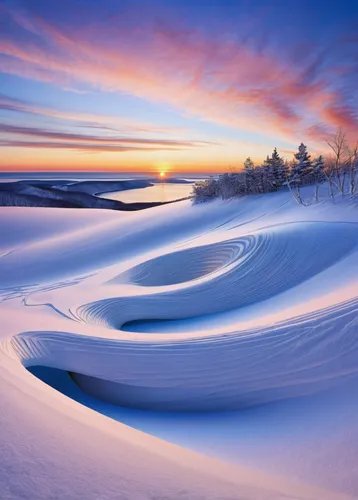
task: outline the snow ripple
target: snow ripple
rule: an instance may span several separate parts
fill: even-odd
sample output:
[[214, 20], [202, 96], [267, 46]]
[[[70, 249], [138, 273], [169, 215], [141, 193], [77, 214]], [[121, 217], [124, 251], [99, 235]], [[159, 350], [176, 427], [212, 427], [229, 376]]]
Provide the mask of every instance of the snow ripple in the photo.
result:
[[[210, 335], [191, 334], [182, 339], [164, 333], [160, 341], [121, 331], [126, 322], [143, 320], [176, 320], [197, 317], [257, 304], [288, 290], [324, 271], [357, 249], [358, 233], [356, 225], [347, 223], [292, 223], [272, 226], [237, 238], [173, 252], [147, 261], [124, 272], [113, 279], [122, 283], [127, 280], [136, 286], [136, 295], [107, 296], [120, 285], [106, 281], [95, 292], [104, 298], [70, 308], [70, 314], [84, 329], [80, 335], [63, 332], [28, 332], [12, 339], [14, 349], [23, 363], [45, 365], [70, 371], [78, 385], [91, 394], [117, 404], [149, 409], [182, 411], [232, 409], [299, 395], [322, 389], [336, 380], [356, 372], [356, 357], [358, 353], [358, 341], [346, 343], [357, 325], [358, 299], [302, 318], [295, 318], [263, 328], [253, 327], [249, 330], [231, 329]], [[61, 313], [61, 306], [55, 302], [57, 290], [53, 290], [52, 309]], [[101, 327], [102, 337], [97, 338], [85, 330]], [[337, 329], [337, 320], [342, 315], [345, 319], [343, 329]], [[316, 348], [312, 349], [312, 334]]]
[[257, 249], [261, 242], [253, 234], [242, 238], [210, 245], [202, 246], [198, 248], [192, 248], [167, 254], [138, 265], [123, 273], [111, 281], [111, 283], [130, 283], [142, 286], [165, 286], [187, 282], [198, 279], [218, 271], [223, 270], [240, 259], [246, 258]]
[[[263, 301], [287, 290], [313, 277], [349, 254], [358, 245], [358, 232], [356, 226], [349, 224], [299, 223], [276, 226], [250, 235], [209, 246], [198, 247], [185, 251], [172, 253], [145, 263], [127, 272], [125, 276], [130, 276], [144, 287], [149, 286], [163, 286], [180, 279], [186, 283], [186, 287], [175, 287], [141, 294], [140, 287], [135, 297], [112, 297], [81, 305], [71, 312], [84, 323], [98, 324], [111, 328], [120, 329], [128, 322], [143, 320], [173, 320], [197, 317], [243, 307]], [[201, 261], [200, 271], [190, 282], [188, 277], [194, 275], [195, 265]], [[203, 269], [211, 269], [211, 273], [202, 276]], [[190, 259], [195, 263], [186, 267], [184, 263]], [[333, 237], [336, 244], [331, 245]]]
[[354, 334], [358, 327], [358, 298], [310, 314], [273, 325], [244, 331], [231, 331], [224, 335], [177, 340], [151, 341], [139, 341], [117, 338], [100, 338], [55, 331], [27, 332], [12, 338], [11, 343], [14, 351], [26, 366], [37, 365], [51, 366], [72, 372], [73, 379], [89, 394], [118, 405], [161, 411], [204, 411], [236, 409], [309, 394], [334, 386], [343, 380], [357, 374], [358, 336]]

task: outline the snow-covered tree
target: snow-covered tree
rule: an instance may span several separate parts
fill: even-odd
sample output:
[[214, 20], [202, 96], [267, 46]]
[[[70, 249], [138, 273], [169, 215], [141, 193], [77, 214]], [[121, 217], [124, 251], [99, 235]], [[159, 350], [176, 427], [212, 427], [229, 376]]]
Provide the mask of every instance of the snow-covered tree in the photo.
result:
[[324, 170], [325, 166], [324, 160], [322, 155], [319, 156], [319, 157], [312, 161], [312, 176], [314, 180], [316, 187], [315, 195], [316, 199], [317, 202], [318, 200], [318, 196], [319, 186], [325, 179], [325, 174]]
[[[219, 175], [218, 179], [212, 178], [206, 181], [197, 182], [194, 186], [193, 191], [194, 202], [208, 201], [216, 197], [227, 199], [238, 196], [276, 191], [283, 186], [287, 186], [299, 204], [304, 204], [300, 192], [300, 185], [310, 182], [316, 182], [316, 197], [318, 201], [318, 187], [328, 175], [328, 160], [325, 166], [322, 155], [312, 162], [306, 146], [302, 142], [291, 164], [284, 160], [279, 154], [275, 147], [271, 156], [267, 155], [266, 160], [257, 167], [249, 156], [244, 162], [244, 168], [240, 171], [233, 171]], [[358, 168], [358, 144], [351, 156], [352, 188], [353, 192], [355, 188], [355, 173]]]
[[298, 149], [298, 151], [295, 155], [296, 162], [293, 167], [292, 172], [291, 181], [296, 185], [300, 185], [304, 184], [311, 172], [312, 167], [311, 158], [307, 151], [307, 146], [301, 143]]
[[256, 166], [254, 170], [254, 181], [257, 193], [263, 193], [267, 192], [267, 184], [266, 179], [265, 170], [263, 166]]
[[289, 178], [287, 182], [287, 185], [289, 189], [293, 196], [299, 204], [303, 204], [303, 201], [301, 197], [300, 190], [301, 179], [299, 175], [299, 173], [297, 173], [298, 168], [298, 164], [297, 159], [293, 158], [289, 165], [289, 169], [290, 173]]
[[[291, 165], [291, 173], [288, 185], [291, 191], [298, 203], [303, 204], [303, 202], [300, 191], [300, 186], [308, 182], [312, 171], [312, 167], [311, 158], [307, 151], [307, 146], [301, 143], [298, 149], [298, 152], [294, 155], [294, 159]], [[291, 190], [293, 185], [294, 191]]]
[[263, 166], [265, 177], [265, 179], [266, 193], [275, 189], [275, 178], [274, 171], [272, 167], [272, 159], [267, 155], [266, 159], [264, 161]]
[[252, 171], [254, 168], [254, 163], [249, 156], [244, 162], [244, 167], [245, 171]]
[[224, 199], [228, 199], [234, 196], [235, 196], [235, 187], [234, 176], [237, 174], [231, 173], [226, 173], [221, 175], [220, 175], [218, 179], [219, 195], [220, 196]]
[[327, 143], [332, 150], [334, 155], [334, 162], [332, 171], [329, 179], [332, 193], [333, 193], [333, 184], [336, 183], [341, 194], [344, 195], [344, 185], [347, 172], [346, 165], [347, 167], [347, 158], [349, 149], [347, 139], [345, 134], [343, 130], [339, 129], [336, 133]]
[[270, 161], [272, 170], [272, 176], [274, 180], [274, 186], [276, 190], [282, 186], [286, 180], [287, 175], [286, 174], [286, 169], [284, 159], [278, 154], [276, 146], [272, 154]]
[[350, 195], [354, 195], [356, 191], [356, 187], [358, 183], [357, 176], [358, 178], [358, 141], [355, 146], [352, 150], [350, 150], [349, 168], [350, 172]]
[[192, 192], [193, 200], [194, 198], [194, 203], [199, 203], [209, 201], [217, 197], [219, 193], [218, 186], [218, 182], [213, 178], [202, 181], [198, 181], [194, 184]]
[[255, 192], [254, 167], [255, 169], [254, 164], [250, 157], [248, 157], [244, 162], [244, 170], [245, 186], [247, 193], [251, 193]]
[[279, 167], [279, 172], [280, 186], [285, 185], [286, 185], [289, 178], [290, 172], [290, 166], [287, 160], [281, 163]]
[[229, 199], [229, 198], [234, 196], [235, 194], [234, 193], [233, 184], [231, 181], [233, 174], [225, 173], [221, 175], [220, 175], [218, 179], [218, 185], [219, 197], [220, 195], [222, 199]]

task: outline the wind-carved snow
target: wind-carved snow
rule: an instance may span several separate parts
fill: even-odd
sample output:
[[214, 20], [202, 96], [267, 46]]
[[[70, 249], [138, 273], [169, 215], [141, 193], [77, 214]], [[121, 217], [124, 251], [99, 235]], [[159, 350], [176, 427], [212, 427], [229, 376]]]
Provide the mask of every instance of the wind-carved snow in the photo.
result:
[[[124, 216], [93, 211], [90, 224], [85, 210], [83, 227], [76, 214], [72, 227], [64, 210], [65, 227], [58, 238], [48, 227], [53, 216], [58, 224], [60, 211], [45, 209], [33, 213], [38, 236], [3, 244], [0, 269], [3, 302], [0, 307], [2, 329], [0, 351], [2, 365], [0, 395], [6, 405], [0, 438], [8, 473], [0, 477], [10, 498], [13, 491], [25, 496], [26, 485], [14, 486], [17, 468], [40, 475], [40, 467], [29, 460], [28, 449], [48, 459], [48, 483], [41, 478], [29, 498], [46, 498], [50, 487], [65, 498], [80, 498], [86, 483], [86, 498], [118, 498], [118, 488], [126, 498], [306, 499], [357, 498], [358, 484], [356, 477], [358, 445], [336, 449], [343, 432], [351, 432], [351, 444], [358, 435], [358, 427], [348, 418], [322, 442], [321, 456], [298, 432], [288, 440], [278, 429], [271, 445], [275, 450], [275, 441], [292, 447], [291, 454], [282, 449], [272, 461], [254, 437], [238, 440], [237, 447], [246, 447], [250, 469], [245, 468], [245, 456], [238, 451], [232, 464], [189, 451], [122, 425], [69, 399], [30, 375], [23, 367], [41, 366], [67, 371], [83, 393], [109, 404], [161, 412], [179, 412], [189, 429], [186, 415], [193, 412], [236, 412], [238, 422], [247, 411], [264, 416], [255, 432], [268, 425], [263, 413], [278, 405], [278, 411], [297, 401], [320, 401], [326, 395], [320, 411], [337, 406], [337, 390], [349, 401], [355, 400], [350, 388], [358, 379], [358, 293], [355, 276], [358, 270], [358, 216], [353, 203], [343, 203], [337, 207], [324, 203], [309, 207], [296, 206], [286, 192], [191, 207], [189, 201]], [[24, 227], [25, 209], [18, 210], [11, 223]], [[226, 458], [219, 440], [209, 453]], [[199, 451], [206, 451], [194, 437], [189, 447]], [[98, 480], [106, 482], [109, 493], [98, 492]], [[329, 456], [335, 473], [320, 466]], [[12, 448], [26, 446], [20, 456], [12, 455]], [[4, 209], [4, 225], [9, 225], [9, 209]], [[327, 417], [318, 424], [323, 428], [330, 423]], [[93, 442], [93, 451], [89, 453], [87, 442]], [[310, 464], [310, 471], [302, 467], [304, 461]], [[319, 434], [314, 417], [311, 426]], [[71, 465], [65, 462], [71, 449]], [[41, 240], [41, 219], [45, 228]], [[51, 437], [51, 448], [45, 443]]]
[[218, 243], [180, 251], [158, 257], [130, 269], [112, 280], [111, 283], [130, 283], [142, 286], [163, 286], [182, 283], [189, 282], [213, 273], [219, 270], [224, 269], [248, 252], [248, 248], [252, 243], [253, 237], [239, 240], [227, 241]]

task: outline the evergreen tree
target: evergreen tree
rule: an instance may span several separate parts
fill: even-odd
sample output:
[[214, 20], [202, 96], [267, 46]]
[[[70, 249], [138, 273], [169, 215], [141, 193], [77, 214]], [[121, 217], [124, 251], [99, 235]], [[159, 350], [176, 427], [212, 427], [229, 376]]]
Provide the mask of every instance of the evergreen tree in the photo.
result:
[[272, 191], [276, 189], [276, 181], [272, 164], [272, 158], [271, 158], [267, 155], [266, 159], [264, 162], [263, 167], [265, 175], [265, 178], [266, 192]]
[[[300, 186], [309, 182], [316, 182], [316, 197], [317, 201], [319, 185], [325, 180], [327, 171], [322, 155], [312, 161], [306, 147], [302, 142], [290, 164], [282, 158], [275, 147], [271, 155], [267, 155], [266, 160], [256, 167], [249, 156], [244, 162], [244, 168], [238, 172], [232, 172], [219, 175], [217, 180], [213, 178], [196, 183], [193, 190], [194, 202], [207, 201], [219, 196], [226, 199], [247, 194], [264, 193], [277, 190], [283, 185], [287, 186], [298, 203], [305, 204], [301, 197]], [[356, 172], [356, 162], [358, 162], [358, 153], [354, 152], [352, 156], [352, 177]], [[352, 193], [355, 188], [355, 177], [352, 181]], [[358, 144], [356, 150], [358, 151]]]
[[244, 164], [245, 184], [246, 190], [248, 193], [252, 193], [256, 191], [255, 189], [255, 185], [254, 164], [250, 157], [249, 157], [245, 160]]
[[247, 157], [244, 163], [244, 167], [246, 171], [249, 170], [253, 170], [254, 168], [254, 163], [251, 159], [249, 156], [248, 159]]
[[312, 175], [314, 176], [315, 180], [315, 181], [322, 182], [325, 180], [324, 167], [325, 167], [324, 160], [322, 155], [319, 156], [319, 157], [315, 159], [312, 163]]
[[272, 177], [274, 181], [274, 187], [276, 190], [280, 188], [285, 181], [286, 179], [284, 169], [285, 163], [282, 157], [278, 154], [277, 149], [275, 146], [270, 160], [271, 164], [272, 172]]
[[255, 179], [255, 183], [256, 189], [258, 193], [263, 193], [267, 192], [267, 184], [265, 178], [265, 171], [263, 166], [258, 166], [254, 169]]
[[295, 155], [296, 162], [293, 164], [291, 181], [297, 186], [306, 183], [311, 172], [312, 168], [311, 158], [307, 151], [307, 146], [301, 143], [298, 149], [298, 151]]
[[279, 176], [281, 184], [280, 183], [281, 186], [286, 184], [289, 178], [290, 168], [290, 166], [288, 162], [287, 161], [283, 161], [279, 169]]

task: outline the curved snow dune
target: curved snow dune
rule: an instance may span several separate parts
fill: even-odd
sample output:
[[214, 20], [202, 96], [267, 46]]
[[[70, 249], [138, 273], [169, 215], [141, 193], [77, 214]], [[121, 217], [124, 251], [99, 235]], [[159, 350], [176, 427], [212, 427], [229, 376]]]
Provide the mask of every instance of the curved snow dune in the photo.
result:
[[[61, 228], [60, 234], [53, 235], [53, 230], [48, 230], [49, 225], [60, 225], [55, 215], [59, 209], [50, 210], [42, 222], [44, 236], [33, 241], [29, 230], [28, 244], [23, 243], [19, 246], [14, 246], [0, 260], [1, 287], [12, 287], [55, 282], [91, 273], [134, 257], [167, 245], [182, 244], [203, 234], [212, 232], [240, 216], [240, 205], [227, 203], [221, 206], [215, 203], [208, 207], [200, 206], [191, 207], [191, 201], [183, 201], [163, 207], [157, 207], [142, 212], [126, 213], [124, 217], [116, 212], [96, 210], [80, 210], [84, 214], [82, 228], [73, 224], [73, 229], [66, 232]], [[64, 219], [63, 227], [71, 214], [69, 213]], [[233, 216], [233, 208], [238, 209], [238, 214]], [[17, 228], [15, 223], [11, 226], [12, 232]], [[77, 213], [73, 219], [80, 219]], [[89, 226], [88, 219], [93, 221]], [[22, 210], [15, 206], [14, 210]]]
[[145, 287], [152, 286], [165, 286], [182, 282], [187, 286], [173, 287], [141, 295], [141, 287], [138, 288], [136, 296], [105, 298], [71, 309], [74, 316], [85, 322], [104, 325], [108, 327], [119, 329], [128, 322], [142, 320], [172, 320], [195, 317], [239, 308], [268, 299], [309, 279], [328, 268], [357, 248], [358, 242], [358, 228], [357, 224], [321, 223], [292, 223], [272, 227], [235, 239], [207, 246], [201, 246], [169, 254], [146, 262], [127, 271], [114, 280], [133, 282]]
[[[127, 334], [120, 330], [128, 322], [143, 320], [176, 320], [202, 316], [261, 303], [313, 278], [352, 254], [356, 255], [358, 243], [358, 225], [353, 223], [306, 222], [275, 225], [233, 239], [171, 252], [134, 266], [113, 279], [97, 285], [91, 295], [103, 297], [96, 301], [68, 307], [67, 288], [32, 295], [31, 304], [50, 304], [53, 310], [74, 319], [68, 323], [69, 332], [31, 332], [14, 337], [11, 342], [23, 363], [55, 367], [72, 372], [74, 380], [87, 392], [107, 401], [122, 405], [161, 411], [165, 410], [186, 411], [230, 410], [303, 395], [325, 389], [356, 373], [356, 357], [355, 342], [351, 340], [356, 328], [357, 304], [354, 300], [308, 315], [248, 330], [232, 327], [211, 336], [192, 334], [180, 340], [164, 334], [160, 342]], [[85, 279], [75, 292], [76, 302], [89, 296]], [[126, 295], [122, 283], [126, 281], [138, 282], [135, 294]], [[86, 335], [86, 325], [103, 329], [101, 338]], [[71, 331], [71, 324], [82, 325], [81, 337]], [[122, 296], [111, 297], [119, 280]], [[342, 316], [345, 322], [341, 328]]]
[[245, 467], [224, 462], [195, 453], [138, 431], [95, 412], [67, 398], [35, 378], [3, 351], [0, 347], [1, 375], [0, 393], [2, 405], [0, 433], [1, 455], [0, 481], [2, 498], [12, 500], [23, 498], [31, 500], [47, 500], [51, 498], [62, 498], [70, 500], [129, 499], [151, 500], [165, 498], [176, 500], [275, 500], [279, 499], [310, 500], [350, 500], [350, 496], [295, 482]]
[[87, 393], [116, 404], [158, 410], [186, 411], [235, 409], [313, 393], [340, 383], [348, 377], [357, 375], [358, 338], [355, 334], [358, 327], [358, 298], [332, 307], [270, 327], [218, 336], [171, 341], [167, 338], [162, 342], [95, 338], [63, 332], [27, 332], [11, 338], [11, 344], [17, 356], [26, 366], [41, 365], [59, 368], [72, 372], [75, 380]]
[[165, 286], [187, 282], [206, 276], [220, 270], [224, 270], [228, 266], [236, 261], [241, 257], [246, 257], [255, 247], [255, 236], [249, 236], [238, 240], [226, 241], [184, 250], [161, 256], [133, 267], [110, 281], [111, 284], [120, 283], [129, 283], [144, 286]]

